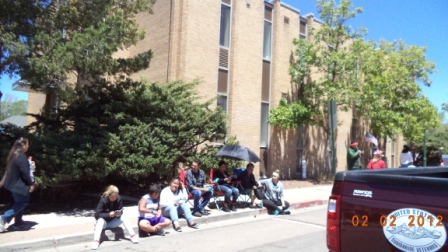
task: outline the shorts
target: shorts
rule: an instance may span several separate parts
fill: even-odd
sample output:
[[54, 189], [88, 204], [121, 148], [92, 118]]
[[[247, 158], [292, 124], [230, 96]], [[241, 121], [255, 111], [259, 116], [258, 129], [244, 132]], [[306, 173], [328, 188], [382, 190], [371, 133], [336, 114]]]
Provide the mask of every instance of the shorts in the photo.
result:
[[255, 194], [254, 195], [254, 190], [250, 188], [249, 189], [245, 189], [246, 194], [249, 196], [254, 196]]
[[150, 224], [152, 226], [157, 225], [157, 224], [165, 222], [165, 218], [166, 219], [164, 216], [160, 216], [158, 219], [158, 217], [146, 218], [142, 217], [138, 217], [138, 222], [139, 224], [141, 220], [147, 220]]

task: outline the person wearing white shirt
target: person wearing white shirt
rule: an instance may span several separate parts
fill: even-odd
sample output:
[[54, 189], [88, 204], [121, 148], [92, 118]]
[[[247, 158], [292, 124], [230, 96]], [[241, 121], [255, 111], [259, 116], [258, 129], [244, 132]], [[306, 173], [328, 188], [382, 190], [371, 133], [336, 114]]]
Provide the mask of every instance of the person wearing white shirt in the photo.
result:
[[403, 145], [403, 149], [401, 153], [400, 154], [400, 168], [406, 168], [413, 164], [413, 156], [411, 151], [408, 145]]
[[170, 218], [173, 226], [173, 229], [178, 232], [183, 232], [179, 224], [179, 215], [184, 214], [187, 221], [188, 226], [192, 228], [198, 228], [198, 224], [194, 222], [190, 209], [186, 202], [188, 199], [188, 195], [187, 191], [185, 187], [179, 178], [173, 178], [168, 186], [163, 189], [160, 196], [160, 205], [162, 209], [162, 213], [164, 217]]

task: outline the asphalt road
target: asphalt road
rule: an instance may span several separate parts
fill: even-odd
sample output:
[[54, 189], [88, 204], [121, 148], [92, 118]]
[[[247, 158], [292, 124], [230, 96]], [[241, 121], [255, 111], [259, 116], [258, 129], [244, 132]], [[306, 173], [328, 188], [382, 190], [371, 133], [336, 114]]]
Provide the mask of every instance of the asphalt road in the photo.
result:
[[[179, 233], [170, 228], [166, 230], [170, 233], [163, 237], [159, 236], [153, 236], [146, 238], [141, 238], [139, 244], [132, 244], [130, 241], [122, 239], [118, 241], [105, 241], [101, 243], [99, 251], [161, 251], [165, 252], [178, 251], [209, 251], [213, 252], [222, 251], [243, 251], [247, 252], [256, 251], [302, 251], [315, 252], [327, 251], [325, 237], [326, 213], [327, 206], [324, 205], [315, 207], [293, 210], [291, 215], [283, 216], [259, 215], [255, 217], [248, 217], [206, 224], [202, 224], [199, 230], [194, 230], [187, 227], [183, 227], [183, 232]], [[60, 247], [56, 245], [53, 249], [36, 250], [30, 249], [25, 251], [43, 251], [50, 252], [61, 251], [65, 252], [72, 251], [90, 251], [91, 242]]]

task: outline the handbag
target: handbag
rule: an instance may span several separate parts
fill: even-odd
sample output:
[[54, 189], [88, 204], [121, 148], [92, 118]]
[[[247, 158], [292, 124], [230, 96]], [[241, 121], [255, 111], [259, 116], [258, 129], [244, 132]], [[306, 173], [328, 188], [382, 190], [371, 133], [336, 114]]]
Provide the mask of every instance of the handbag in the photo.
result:
[[258, 188], [254, 190], [254, 193], [257, 199], [261, 200], [265, 199], [265, 192], [266, 190], [264, 186], [259, 186]]

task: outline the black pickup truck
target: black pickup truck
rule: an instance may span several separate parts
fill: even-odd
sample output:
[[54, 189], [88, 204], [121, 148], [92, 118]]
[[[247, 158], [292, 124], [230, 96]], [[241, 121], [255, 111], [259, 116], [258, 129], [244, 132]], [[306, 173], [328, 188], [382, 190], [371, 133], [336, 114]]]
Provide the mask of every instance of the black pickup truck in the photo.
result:
[[338, 172], [335, 177], [332, 193], [329, 199], [327, 215], [327, 246], [330, 251], [406, 251], [419, 252], [448, 251], [447, 237], [448, 213], [448, 167], [419, 167], [376, 170], [365, 170]]

